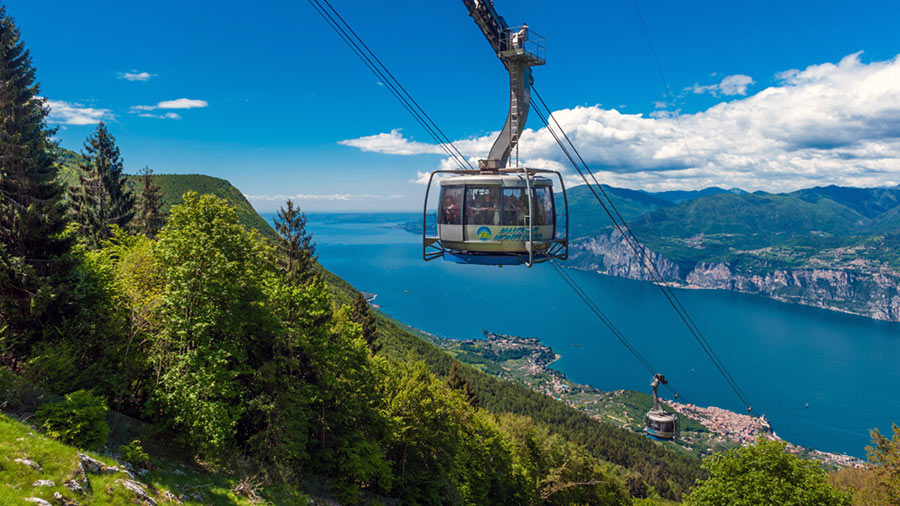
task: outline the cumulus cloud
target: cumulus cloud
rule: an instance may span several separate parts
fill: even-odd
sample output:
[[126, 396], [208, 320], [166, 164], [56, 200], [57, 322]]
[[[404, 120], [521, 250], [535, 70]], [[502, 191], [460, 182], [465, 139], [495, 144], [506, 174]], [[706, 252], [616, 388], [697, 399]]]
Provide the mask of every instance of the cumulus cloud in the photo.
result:
[[134, 113], [142, 111], [151, 111], [159, 109], [169, 110], [176, 109], [184, 109], [205, 108], [208, 106], [208, 102], [204, 100], [181, 98], [177, 99], [158, 102], [156, 105], [137, 105], [131, 107], [131, 112]]
[[146, 72], [140, 72], [136, 71], [119, 73], [117, 78], [131, 81], [146, 82], [156, 75]]
[[[777, 84], [744, 98], [723, 102], [693, 114], [629, 114], [596, 106], [558, 110], [553, 113], [601, 181], [611, 184], [654, 191], [699, 188], [713, 185], [751, 190], [783, 191], [824, 184], [863, 186], [897, 185], [900, 181], [900, 56], [887, 61], [862, 62], [859, 53], [848, 55], [837, 63], [826, 63], [777, 74]], [[551, 168], [567, 162], [547, 129], [524, 131], [519, 150], [521, 159], [531, 167], [541, 163]], [[484, 157], [495, 134], [476, 139], [464, 139], [455, 143], [467, 157]], [[740, 92], [739, 80], [720, 87], [717, 93]]]
[[340, 141], [339, 144], [354, 147], [364, 151], [400, 155], [431, 154], [444, 154], [440, 147], [436, 145], [408, 140], [401, 133], [399, 129], [395, 129], [388, 133], [384, 133], [352, 139]]
[[109, 109], [101, 108], [86, 107], [81, 104], [75, 103], [70, 103], [58, 100], [45, 99], [45, 104], [51, 109], [47, 120], [51, 123], [73, 125], [86, 125], [99, 123], [101, 121], [115, 118]]
[[723, 95], [728, 96], [732, 96], [737, 95], [746, 96], [748, 87], [756, 82], [751, 77], [741, 74], [737, 74], [724, 77], [720, 83], [709, 85], [700, 85], [696, 82], [693, 87], [687, 89], [697, 94], [709, 93], [715, 96]]

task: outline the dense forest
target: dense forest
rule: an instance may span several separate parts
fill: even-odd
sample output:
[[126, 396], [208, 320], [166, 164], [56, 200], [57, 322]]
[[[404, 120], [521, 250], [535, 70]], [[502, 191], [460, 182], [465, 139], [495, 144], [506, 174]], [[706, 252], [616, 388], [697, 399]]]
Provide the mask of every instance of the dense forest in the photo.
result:
[[[32, 423], [37, 430], [80, 449], [109, 448], [111, 412], [138, 421], [137, 438], [115, 450], [139, 467], [156, 458], [177, 460], [210, 472], [236, 476], [236, 490], [257, 500], [283, 504], [303, 502], [302, 489], [313, 482], [341, 503], [464, 504], [651, 504], [683, 499], [692, 504], [852, 504], [854, 490], [870, 504], [897, 504], [900, 429], [891, 439], [875, 432], [870, 468], [828, 476], [823, 470], [786, 452], [782, 444], [766, 441], [700, 462], [686, 454], [675, 453], [640, 436], [594, 420], [547, 397], [465, 367], [407, 329], [372, 311], [361, 294], [319, 265], [304, 213], [289, 200], [277, 215], [275, 230], [234, 202], [247, 201], [212, 178], [159, 176], [148, 169], [129, 177], [112, 131], [101, 122], [85, 141], [80, 155], [69, 155], [54, 144], [30, 56], [11, 17], [0, 8], [0, 266], [0, 407]], [[50, 393], [32, 412], [12, 403], [12, 387], [23, 383]], [[6, 476], [15, 457], [0, 450], [0, 475]], [[90, 499], [60, 496], [60, 505]]]

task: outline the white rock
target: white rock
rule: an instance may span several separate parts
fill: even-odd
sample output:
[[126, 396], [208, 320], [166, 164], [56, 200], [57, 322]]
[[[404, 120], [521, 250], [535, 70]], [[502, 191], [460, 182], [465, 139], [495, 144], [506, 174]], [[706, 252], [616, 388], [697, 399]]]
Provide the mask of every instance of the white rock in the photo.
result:
[[34, 503], [40, 506], [52, 506], [52, 504], [45, 500], [40, 498], [34, 497], [28, 497], [23, 499], [25, 500], [23, 501]]
[[78, 506], [78, 503], [67, 499], [58, 492], [54, 492], [53, 496], [56, 503], [60, 506]]
[[137, 496], [140, 501], [148, 503], [151, 506], [157, 506], [157, 502], [152, 498], [140, 483], [132, 480], [118, 479], [115, 483], [121, 484], [125, 488], [133, 492]]
[[79, 494], [84, 492], [84, 487], [75, 480], [69, 480], [64, 482], [64, 486], [70, 490], [75, 493], [79, 493]]
[[41, 472], [43, 472], [43, 471], [40, 465], [33, 461], [29, 459], [28, 459], [17, 458], [13, 460], [18, 463], [22, 464], [37, 470]]
[[38, 480], [33, 483], [32, 487], [54, 487], [55, 483], [51, 480]]

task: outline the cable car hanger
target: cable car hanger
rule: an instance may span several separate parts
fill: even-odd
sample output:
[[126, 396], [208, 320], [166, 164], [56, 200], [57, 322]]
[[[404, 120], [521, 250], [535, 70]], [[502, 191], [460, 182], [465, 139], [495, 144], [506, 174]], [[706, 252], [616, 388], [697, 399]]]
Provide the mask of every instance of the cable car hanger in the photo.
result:
[[[496, 12], [492, 0], [463, 0], [470, 14], [507, 70], [510, 78], [509, 109], [504, 125], [494, 142], [486, 159], [478, 160], [478, 170], [434, 170], [430, 175], [423, 205], [422, 256], [427, 261], [439, 258], [459, 263], [486, 265], [531, 265], [553, 259], [568, 259], [568, 209], [564, 181], [559, 171], [521, 167], [518, 158], [518, 144], [528, 116], [533, 78], [530, 67], [545, 64], [545, 39], [530, 30], [526, 24], [513, 28]], [[428, 201], [435, 174], [453, 174], [441, 180], [436, 214], [429, 215]], [[563, 200], [562, 214], [557, 212], [552, 179], [541, 175], [557, 175]], [[428, 235], [429, 219], [433, 216], [435, 235]], [[508, 167], [513, 151], [515, 155], [514, 166]]]

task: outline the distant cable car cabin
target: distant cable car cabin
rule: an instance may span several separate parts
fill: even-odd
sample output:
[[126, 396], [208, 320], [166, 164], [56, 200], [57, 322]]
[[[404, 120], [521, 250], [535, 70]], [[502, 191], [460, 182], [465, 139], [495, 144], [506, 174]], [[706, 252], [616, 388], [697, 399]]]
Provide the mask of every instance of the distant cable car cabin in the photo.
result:
[[660, 383], [664, 385], [668, 383], [665, 377], [660, 374], [656, 374], [651, 384], [653, 391], [653, 397], [654, 403], [653, 407], [645, 416], [646, 431], [649, 437], [658, 440], [673, 440], [677, 432], [677, 415], [665, 411], [660, 404], [658, 394], [658, 387]]
[[[524, 128], [529, 109], [532, 79], [531, 66], [544, 65], [544, 39], [525, 26], [511, 27], [497, 14], [491, 1], [463, 0], [472, 16], [505, 66], [510, 76], [510, 104], [507, 119], [487, 158], [479, 161], [477, 170], [437, 170], [432, 172], [426, 192], [423, 216], [423, 258], [427, 261], [439, 258], [459, 263], [490, 265], [531, 265], [552, 259], [566, 260], [568, 253], [568, 209], [563, 179], [557, 171], [518, 167], [518, 140]], [[433, 224], [429, 224], [429, 197], [434, 176], [440, 173], [452, 174], [441, 179], [437, 210]], [[541, 174], [558, 176], [562, 203], [556, 201], [552, 179]], [[516, 149], [516, 167], [507, 167], [512, 150]], [[429, 235], [429, 225], [433, 226], [434, 235]]]

